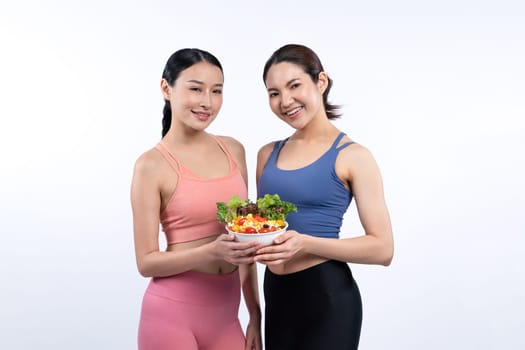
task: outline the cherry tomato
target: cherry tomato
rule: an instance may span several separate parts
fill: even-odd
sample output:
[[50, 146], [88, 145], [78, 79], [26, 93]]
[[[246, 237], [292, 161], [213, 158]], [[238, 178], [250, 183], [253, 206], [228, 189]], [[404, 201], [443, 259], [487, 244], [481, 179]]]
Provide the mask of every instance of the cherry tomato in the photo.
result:
[[247, 234], [257, 233], [256, 229], [252, 227], [247, 227], [245, 228], [243, 233], [249, 233]]
[[256, 214], [254, 214], [253, 217], [256, 221], [263, 222], [267, 221], [267, 219]]

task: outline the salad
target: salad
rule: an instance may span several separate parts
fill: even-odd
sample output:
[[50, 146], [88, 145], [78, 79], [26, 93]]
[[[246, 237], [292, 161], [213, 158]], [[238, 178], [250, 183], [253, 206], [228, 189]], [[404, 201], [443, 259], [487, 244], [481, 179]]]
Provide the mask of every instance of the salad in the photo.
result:
[[223, 202], [217, 202], [217, 218], [220, 222], [224, 222], [229, 230], [238, 233], [252, 234], [273, 232], [284, 228], [286, 225], [285, 219], [289, 213], [297, 211], [297, 207], [292, 203], [281, 200], [278, 194], [267, 194], [263, 197], [258, 199], [255, 203], [248, 199], [243, 200], [237, 195], [232, 196], [227, 203]]

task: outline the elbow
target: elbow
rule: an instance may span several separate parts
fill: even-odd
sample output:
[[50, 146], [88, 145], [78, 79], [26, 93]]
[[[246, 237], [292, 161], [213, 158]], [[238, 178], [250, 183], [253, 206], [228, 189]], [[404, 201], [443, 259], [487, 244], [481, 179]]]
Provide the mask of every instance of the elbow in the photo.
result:
[[379, 264], [385, 266], [389, 266], [392, 262], [394, 254], [394, 250], [393, 243], [389, 242], [382, 247], [381, 254], [380, 253], [381, 258], [379, 262]]
[[390, 266], [393, 259], [394, 253], [393, 245], [389, 245], [389, 246], [385, 248], [385, 250], [382, 265], [385, 266]]
[[140, 275], [146, 278], [154, 277], [150, 267], [145, 263], [142, 261], [137, 261], [137, 268]]
[[141, 266], [138, 266], [138, 271], [141, 276], [147, 278], [152, 277], [150, 271], [147, 269]]
[[142, 277], [149, 278], [154, 277], [153, 274], [152, 274], [148, 271], [147, 270], [143, 270], [139, 269], [139, 272]]
[[393, 254], [391, 254], [382, 261], [381, 264], [382, 265], [386, 267], [390, 266], [393, 258]]

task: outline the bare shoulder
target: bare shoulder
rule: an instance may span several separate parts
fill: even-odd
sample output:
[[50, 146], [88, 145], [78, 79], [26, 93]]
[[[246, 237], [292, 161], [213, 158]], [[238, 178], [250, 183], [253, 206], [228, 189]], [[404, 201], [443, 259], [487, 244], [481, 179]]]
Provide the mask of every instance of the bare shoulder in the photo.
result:
[[247, 176], [246, 156], [244, 147], [241, 142], [232, 137], [228, 136], [217, 136], [226, 146], [240, 170], [243, 177], [247, 184], [247, 180], [248, 174]]
[[[353, 143], [340, 151], [336, 163], [336, 171], [343, 179], [350, 180], [358, 174], [369, 174], [377, 172], [378, 168], [374, 157], [371, 151], [364, 145], [357, 143]], [[346, 143], [344, 139], [342, 143]]]
[[156, 177], [159, 173], [159, 167], [161, 167], [165, 164], [161, 154], [156, 149], [152, 148], [139, 156], [135, 162], [134, 169], [134, 175], [139, 176]]
[[267, 159], [271, 153], [276, 143], [275, 141], [263, 145], [259, 150], [258, 153], [258, 159]]
[[373, 159], [372, 152], [365, 146], [361, 144], [354, 142], [343, 149], [340, 153], [343, 158], [349, 159], [353, 161], [364, 161], [368, 160]]
[[230, 136], [218, 135], [217, 137], [226, 144], [226, 145], [230, 151], [234, 153], [239, 154], [239, 153], [244, 154], [245, 150], [243, 145], [241, 142], [234, 138]]
[[260, 148], [257, 154], [256, 176], [257, 183], [267, 162], [270, 157], [272, 151], [276, 142], [270, 142]]

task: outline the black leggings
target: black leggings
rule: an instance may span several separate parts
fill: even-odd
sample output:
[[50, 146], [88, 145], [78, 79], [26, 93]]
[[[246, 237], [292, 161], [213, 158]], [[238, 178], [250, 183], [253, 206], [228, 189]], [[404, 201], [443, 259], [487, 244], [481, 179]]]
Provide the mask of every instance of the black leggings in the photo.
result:
[[362, 305], [360, 293], [357, 285], [347, 264], [343, 262], [333, 261], [328, 261], [302, 271], [284, 275], [276, 275], [266, 268], [264, 279], [265, 311], [265, 350], [345, 350], [358, 349], [362, 320]]

